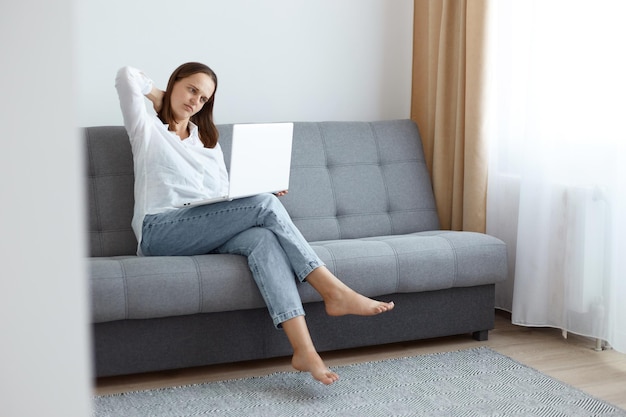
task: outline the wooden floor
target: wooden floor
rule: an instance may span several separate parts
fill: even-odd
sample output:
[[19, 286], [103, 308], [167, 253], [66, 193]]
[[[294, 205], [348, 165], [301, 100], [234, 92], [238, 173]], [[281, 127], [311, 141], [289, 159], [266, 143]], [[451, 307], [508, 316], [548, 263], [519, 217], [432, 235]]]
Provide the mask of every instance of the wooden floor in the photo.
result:
[[[626, 355], [612, 350], [595, 351], [595, 340], [570, 334], [566, 340], [559, 330], [546, 328], [526, 328], [511, 324], [508, 313], [497, 311], [495, 329], [490, 332], [488, 341], [477, 342], [467, 335], [396, 344], [323, 353], [323, 357], [329, 367], [383, 359], [465, 349], [484, 345], [594, 396], [626, 409]], [[118, 377], [101, 378], [96, 381], [95, 390], [97, 395], [191, 384], [213, 381], [266, 375], [277, 371], [292, 371], [289, 358], [273, 359], [164, 372]]]

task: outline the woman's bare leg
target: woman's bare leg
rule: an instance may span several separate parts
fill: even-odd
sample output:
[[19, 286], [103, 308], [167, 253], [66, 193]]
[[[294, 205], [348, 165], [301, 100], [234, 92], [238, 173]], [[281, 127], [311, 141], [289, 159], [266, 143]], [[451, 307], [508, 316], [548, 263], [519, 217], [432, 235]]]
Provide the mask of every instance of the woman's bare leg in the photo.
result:
[[[394, 303], [381, 302], [366, 297], [356, 292], [347, 286], [331, 273], [326, 267], [322, 266], [312, 271], [306, 279], [320, 294], [324, 301], [327, 314], [337, 316], [351, 314], [367, 316], [380, 314], [389, 311], [394, 308]], [[330, 385], [338, 380], [339, 376], [328, 369], [314, 347], [304, 316], [299, 316], [281, 323], [283, 328], [292, 346], [294, 353], [292, 360], [292, 366], [298, 370], [308, 372], [317, 380], [325, 384]]]
[[394, 308], [394, 302], [389, 303], [377, 301], [366, 297], [356, 292], [342, 282], [336, 277], [324, 266], [314, 269], [306, 278], [306, 281], [321, 295], [324, 301], [327, 314], [334, 316], [339, 316], [351, 314], [364, 316], [375, 315], [389, 311]]
[[292, 359], [292, 366], [296, 369], [301, 371], [308, 372], [317, 380], [327, 385], [329, 385], [340, 379], [338, 375], [328, 369], [314, 347], [304, 316], [298, 316], [282, 323], [282, 326], [291, 344], [294, 351]]

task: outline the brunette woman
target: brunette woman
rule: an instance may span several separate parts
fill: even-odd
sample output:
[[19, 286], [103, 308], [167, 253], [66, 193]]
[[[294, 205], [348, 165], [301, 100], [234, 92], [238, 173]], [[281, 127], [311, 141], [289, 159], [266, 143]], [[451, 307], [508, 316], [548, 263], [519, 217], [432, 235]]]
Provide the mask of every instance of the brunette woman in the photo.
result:
[[[304, 318], [305, 314], [297, 288], [298, 282], [306, 282], [319, 292], [324, 301], [327, 314], [337, 316], [349, 314], [374, 315], [392, 310], [395, 304], [378, 301], [362, 296], [345, 285], [328, 270], [295, 226], [277, 197], [285, 193], [267, 194], [189, 208], [178, 208], [182, 202], [222, 195], [228, 188], [228, 176], [213, 117], [217, 78], [214, 72], [204, 64], [191, 62], [181, 65], [172, 73], [165, 91], [156, 88], [150, 78], [136, 68], [124, 67], [117, 72], [116, 84], [125, 126], [132, 146], [135, 176], [135, 202], [132, 226], [138, 241], [138, 256], [166, 256], [226, 253], [246, 256], [250, 269], [276, 327], [284, 330], [294, 350], [292, 364], [295, 369], [310, 372], [314, 378], [325, 384], [331, 384], [338, 380], [338, 375], [328, 369], [314, 347]], [[151, 102], [157, 115], [152, 115], [146, 110], [145, 97]]]

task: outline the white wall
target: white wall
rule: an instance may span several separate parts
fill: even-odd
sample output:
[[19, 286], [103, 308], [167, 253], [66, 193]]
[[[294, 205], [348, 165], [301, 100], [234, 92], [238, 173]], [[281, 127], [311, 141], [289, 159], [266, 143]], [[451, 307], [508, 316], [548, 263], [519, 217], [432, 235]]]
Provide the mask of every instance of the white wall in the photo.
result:
[[79, 48], [79, 125], [122, 124], [114, 83], [115, 71], [125, 64], [141, 68], [164, 89], [171, 71], [185, 61], [201, 61], [212, 67], [220, 78], [215, 113], [217, 123], [273, 121], [371, 120], [408, 118], [410, 114], [413, 0], [178, 0], [81, 0], [78, 34]]
[[75, 108], [73, 48], [73, 0], [24, 0], [3, 2], [0, 17], [0, 88], [3, 97], [0, 103], [1, 148], [0, 154], [0, 332], [0, 414], [4, 417], [61, 417], [90, 415], [91, 384], [89, 366], [87, 292], [83, 258], [84, 239], [82, 187], [82, 154], [75, 119]]

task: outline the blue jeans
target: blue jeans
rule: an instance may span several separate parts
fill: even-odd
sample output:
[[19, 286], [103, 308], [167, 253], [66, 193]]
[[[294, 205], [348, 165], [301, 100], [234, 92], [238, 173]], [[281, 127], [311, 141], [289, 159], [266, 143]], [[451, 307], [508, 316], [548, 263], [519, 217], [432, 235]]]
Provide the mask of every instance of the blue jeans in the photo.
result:
[[276, 196], [268, 193], [256, 196], [212, 204], [168, 211], [160, 214], [148, 215], [144, 218], [141, 250], [145, 256], [187, 256], [212, 253], [235, 254], [246, 256], [254, 279], [264, 299], [275, 326], [279, 327], [281, 323], [304, 313], [295, 278], [302, 282], [310, 272], [324, 264], [303, 237]]

